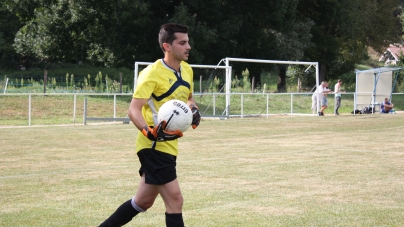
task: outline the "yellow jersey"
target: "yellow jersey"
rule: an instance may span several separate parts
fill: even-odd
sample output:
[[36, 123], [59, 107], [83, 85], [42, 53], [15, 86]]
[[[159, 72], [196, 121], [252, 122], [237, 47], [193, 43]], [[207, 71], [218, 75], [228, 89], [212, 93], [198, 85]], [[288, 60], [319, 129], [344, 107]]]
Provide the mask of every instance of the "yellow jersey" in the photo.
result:
[[[162, 58], [155, 62], [147, 67], [139, 73], [136, 88], [133, 95], [133, 98], [149, 99], [146, 105], [142, 106], [142, 114], [149, 126], [154, 126], [158, 124], [157, 114], [160, 107], [168, 100], [177, 99], [187, 103], [189, 97], [193, 90], [193, 71], [189, 64], [185, 62], [181, 62], [180, 67], [180, 73], [166, 65]], [[178, 155], [178, 139], [171, 141], [159, 142], [151, 141], [141, 133], [138, 133], [136, 141], [136, 152], [146, 148], [150, 148], [176, 156]]]

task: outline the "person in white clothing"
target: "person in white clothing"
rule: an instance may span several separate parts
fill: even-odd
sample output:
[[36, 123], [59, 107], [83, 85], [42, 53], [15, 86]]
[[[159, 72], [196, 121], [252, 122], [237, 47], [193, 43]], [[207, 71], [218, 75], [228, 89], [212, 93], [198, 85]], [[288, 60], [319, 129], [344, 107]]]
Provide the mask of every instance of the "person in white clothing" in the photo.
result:
[[340, 90], [341, 88], [342, 80], [340, 79], [338, 79], [338, 81], [335, 85], [335, 90], [334, 88], [335, 96], [335, 104], [334, 115], [339, 115], [339, 112], [338, 111], [340, 107], [341, 103], [341, 93], [342, 93], [344, 92]]
[[313, 94], [312, 97], [312, 107], [313, 115], [317, 110], [317, 101], [318, 99], [321, 103], [321, 108], [319, 113], [318, 111], [318, 115], [320, 116], [324, 116], [324, 111], [328, 106], [328, 102], [327, 97], [326, 97], [328, 93], [332, 93], [333, 92], [326, 87], [328, 87], [328, 83], [327, 81], [323, 81], [317, 88]]

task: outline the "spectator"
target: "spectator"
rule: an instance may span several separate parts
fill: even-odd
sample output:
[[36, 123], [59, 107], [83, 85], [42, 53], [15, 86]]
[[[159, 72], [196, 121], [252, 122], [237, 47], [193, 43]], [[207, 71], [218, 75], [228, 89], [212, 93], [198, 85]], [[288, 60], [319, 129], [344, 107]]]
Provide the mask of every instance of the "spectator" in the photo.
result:
[[317, 101], [318, 99], [321, 103], [321, 108], [319, 112], [318, 113], [319, 116], [324, 116], [324, 111], [328, 106], [328, 102], [327, 97], [326, 97], [328, 93], [332, 93], [332, 91], [328, 89], [328, 83], [327, 81], [323, 81], [318, 87], [315, 91], [312, 96], [312, 107], [313, 115], [317, 110]]
[[339, 78], [338, 81], [335, 85], [335, 90], [334, 88], [335, 96], [335, 106], [334, 115], [339, 115], [339, 112], [338, 111], [340, 107], [341, 103], [341, 93], [342, 93], [344, 92], [340, 90], [342, 82], [341, 78], [340, 80]]
[[385, 100], [381, 105], [380, 112], [383, 113], [389, 113], [395, 111], [393, 110], [394, 104], [390, 102], [388, 98], [385, 98]]

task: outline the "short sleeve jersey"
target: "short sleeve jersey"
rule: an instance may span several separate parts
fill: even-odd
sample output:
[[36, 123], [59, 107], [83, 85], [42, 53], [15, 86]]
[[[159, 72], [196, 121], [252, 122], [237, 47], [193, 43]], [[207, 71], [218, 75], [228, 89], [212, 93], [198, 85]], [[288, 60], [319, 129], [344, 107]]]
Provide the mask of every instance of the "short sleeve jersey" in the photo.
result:
[[[187, 102], [189, 97], [193, 90], [193, 71], [189, 64], [185, 62], [181, 62], [180, 67], [180, 73], [166, 65], [162, 58], [155, 62], [147, 67], [139, 73], [139, 75], [135, 91], [134, 90], [133, 98], [149, 99], [148, 100], [147, 104], [142, 107], [142, 114], [149, 126], [154, 126], [158, 124], [157, 114], [159, 109], [165, 102], [173, 99], [177, 99], [182, 101]], [[136, 141], [136, 150], [137, 152], [143, 149], [150, 148], [176, 156], [178, 155], [178, 140], [159, 142], [155, 142], [150, 140], [141, 133], [138, 133]]]

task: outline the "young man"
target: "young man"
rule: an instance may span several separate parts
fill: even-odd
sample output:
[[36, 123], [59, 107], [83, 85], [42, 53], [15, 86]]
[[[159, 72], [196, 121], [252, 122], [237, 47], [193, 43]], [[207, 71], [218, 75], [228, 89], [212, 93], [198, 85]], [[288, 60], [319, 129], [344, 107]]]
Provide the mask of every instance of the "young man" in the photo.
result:
[[341, 88], [342, 80], [340, 79], [338, 79], [338, 81], [335, 85], [335, 90], [334, 88], [335, 96], [335, 106], [334, 115], [339, 115], [338, 111], [341, 104], [341, 93], [344, 92], [340, 90]]
[[387, 98], [385, 98], [385, 100], [381, 105], [380, 112], [383, 113], [390, 113], [392, 110], [394, 106], [394, 104], [388, 101], [390, 100]]
[[144, 212], [152, 206], [159, 193], [164, 202], [166, 209], [166, 227], [184, 227], [182, 215], [183, 198], [176, 175], [176, 158], [178, 154], [178, 138], [182, 136], [181, 131], [165, 132], [166, 121], [157, 122], [157, 113], [162, 104], [171, 99], [178, 99], [188, 103], [193, 113], [193, 120], [192, 125], [194, 129], [199, 125], [200, 115], [192, 94], [193, 69], [185, 62], [188, 58], [190, 49], [188, 34], [188, 27], [178, 24], [170, 23], [161, 26], [159, 34], [159, 44], [164, 53], [164, 58], [158, 60], [146, 68], [140, 73], [137, 86], [130, 105], [128, 115], [139, 131], [136, 141], [136, 150], [141, 165], [139, 172], [141, 177], [136, 194], [133, 198], [124, 203], [106, 220], [99, 227], [116, 227], [124, 225], [140, 212]]

